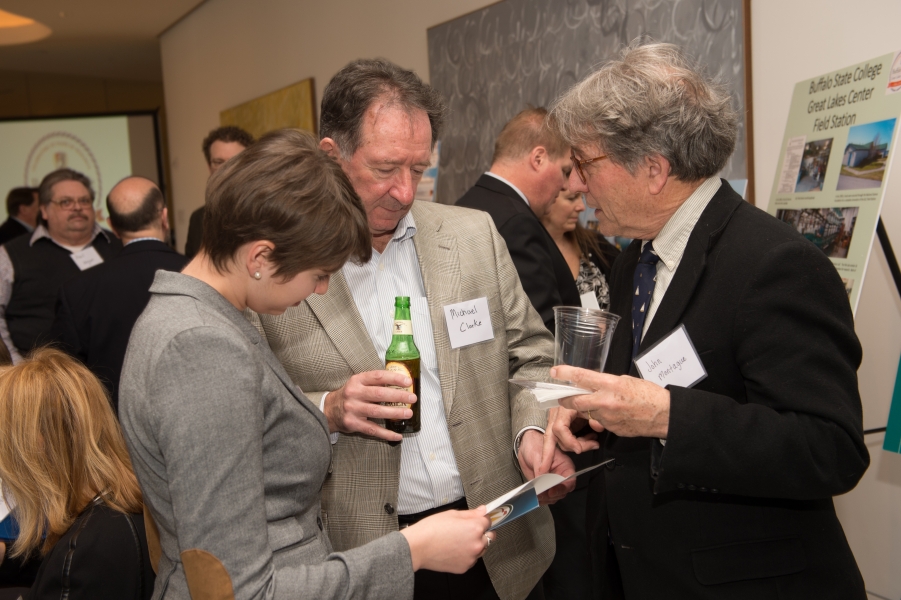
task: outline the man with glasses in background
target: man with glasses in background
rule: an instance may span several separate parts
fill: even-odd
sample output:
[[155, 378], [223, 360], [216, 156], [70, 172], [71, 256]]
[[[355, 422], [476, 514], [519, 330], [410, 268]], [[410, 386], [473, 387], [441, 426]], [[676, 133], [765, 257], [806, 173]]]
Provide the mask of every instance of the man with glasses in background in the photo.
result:
[[0, 248], [0, 336], [9, 349], [14, 362], [20, 361], [23, 355], [39, 345], [49, 341], [49, 333], [55, 314], [55, 306], [60, 286], [79, 273], [117, 255], [121, 248], [121, 243], [112, 233], [101, 228], [96, 222], [93, 208], [94, 194], [90, 180], [79, 172], [64, 168], [52, 172], [44, 177], [39, 187], [40, 221], [32, 235], [23, 235]]

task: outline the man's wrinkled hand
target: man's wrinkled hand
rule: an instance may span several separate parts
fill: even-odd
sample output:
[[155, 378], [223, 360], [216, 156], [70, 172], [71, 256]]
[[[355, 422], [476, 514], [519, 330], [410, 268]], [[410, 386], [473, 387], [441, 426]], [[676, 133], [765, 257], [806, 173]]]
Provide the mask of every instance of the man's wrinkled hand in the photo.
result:
[[566, 366], [557, 366], [551, 369], [551, 377], [572, 381], [574, 386], [593, 391], [592, 394], [573, 396], [560, 400], [560, 404], [568, 409], [577, 411], [583, 417], [589, 419], [589, 425], [596, 431], [607, 430], [621, 437], [646, 437], [667, 439], [670, 405], [670, 391], [651, 382], [628, 376], [617, 376]]
[[555, 443], [563, 450], [579, 454], [600, 448], [597, 439], [597, 433], [592, 432], [582, 436], [576, 436], [574, 432], [578, 432], [584, 429], [588, 421], [576, 411], [561, 406], [548, 411], [548, 427], [545, 437], [550, 439], [551, 443]]

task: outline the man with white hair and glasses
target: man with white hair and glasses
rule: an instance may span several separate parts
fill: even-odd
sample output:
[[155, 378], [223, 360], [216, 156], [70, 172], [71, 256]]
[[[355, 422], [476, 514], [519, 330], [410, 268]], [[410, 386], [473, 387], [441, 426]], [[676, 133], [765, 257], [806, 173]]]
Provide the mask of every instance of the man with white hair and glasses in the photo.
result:
[[[865, 599], [864, 584], [833, 507], [832, 496], [852, 490], [868, 466], [857, 380], [861, 351], [842, 281], [826, 256], [789, 226], [749, 204], [717, 176], [733, 152], [739, 122], [729, 94], [702, 74], [674, 45], [633, 45], [559, 98], [550, 112], [573, 151], [569, 189], [582, 192], [598, 218], [601, 233], [635, 238], [614, 265], [611, 280], [611, 311], [623, 317], [612, 344], [605, 374], [558, 366], [550, 374], [594, 393], [565, 399], [548, 430], [565, 450], [583, 450], [598, 446], [613, 465], [591, 481], [595, 499], [589, 505], [605, 534], [594, 543], [597, 578], [611, 598], [671, 599], [816, 598]], [[597, 442], [572, 436], [587, 421], [600, 436]], [[707, 375], [671, 380], [674, 371], [691, 368]]]

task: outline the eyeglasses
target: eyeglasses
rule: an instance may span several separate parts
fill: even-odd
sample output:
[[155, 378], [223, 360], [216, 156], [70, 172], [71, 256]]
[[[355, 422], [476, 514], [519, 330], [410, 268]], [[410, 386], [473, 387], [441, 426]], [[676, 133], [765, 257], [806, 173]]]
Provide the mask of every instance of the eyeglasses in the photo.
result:
[[76, 206], [79, 208], [87, 208], [93, 206], [93, 199], [86, 197], [76, 199], [70, 198], [65, 198], [61, 200], [51, 200], [50, 203], [54, 204], [65, 210], [73, 210]]
[[586, 176], [583, 171], [582, 166], [596, 161], [608, 158], [608, 155], [604, 155], [589, 159], [580, 160], [575, 156], [574, 149], [571, 149], [571, 160], [578, 175], [583, 184], [587, 184]]

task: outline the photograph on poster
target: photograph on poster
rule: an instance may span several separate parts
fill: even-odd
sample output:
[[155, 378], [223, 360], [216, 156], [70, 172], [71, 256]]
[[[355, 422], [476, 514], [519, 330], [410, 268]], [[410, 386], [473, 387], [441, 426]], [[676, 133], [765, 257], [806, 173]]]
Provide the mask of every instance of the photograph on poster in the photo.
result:
[[882, 184], [896, 119], [895, 118], [851, 127], [849, 130], [847, 143], [843, 154], [841, 171], [838, 181], [837, 190], [844, 190], [874, 188], [879, 188]]
[[859, 206], [839, 208], [785, 209], [776, 211], [776, 217], [789, 224], [831, 258], [846, 258], [857, 219]]
[[794, 192], [805, 192], [822, 191], [822, 186], [832, 146], [833, 138], [806, 142]]

